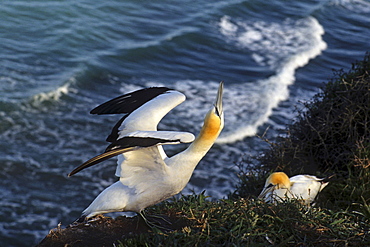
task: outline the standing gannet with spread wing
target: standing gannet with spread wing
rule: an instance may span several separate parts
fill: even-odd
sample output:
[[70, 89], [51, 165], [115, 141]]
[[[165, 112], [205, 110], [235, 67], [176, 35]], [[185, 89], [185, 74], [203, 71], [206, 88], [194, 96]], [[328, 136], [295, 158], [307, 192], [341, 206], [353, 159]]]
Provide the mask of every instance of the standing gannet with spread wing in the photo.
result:
[[328, 183], [326, 178], [321, 179], [311, 175], [297, 175], [290, 178], [283, 172], [273, 172], [267, 179], [264, 187], [262, 191], [259, 196], [259, 198], [263, 198], [266, 202], [272, 202], [281, 201], [290, 198], [294, 198], [300, 200], [302, 200], [304, 204], [309, 205], [314, 202], [319, 192], [327, 186], [329, 182]]
[[[99, 214], [122, 211], [130, 211], [140, 213], [147, 207], [158, 203], [179, 193], [187, 184], [195, 168], [199, 162], [212, 146], [223, 128], [224, 122], [222, 102], [223, 82], [220, 82], [215, 104], [205, 117], [203, 126], [199, 134], [195, 139], [193, 134], [185, 132], [163, 131], [157, 131], [157, 126], [160, 120], [172, 109], [184, 101], [185, 97], [182, 93], [163, 87], [156, 87], [139, 90], [113, 99], [97, 107], [90, 112], [94, 114], [110, 114], [127, 113], [115, 126], [107, 139], [111, 143], [103, 154], [94, 157], [72, 171], [69, 176], [109, 158], [119, 155], [116, 175], [120, 179], [100, 193], [96, 198], [84, 211], [79, 221], [87, 219]], [[187, 149], [171, 157], [167, 157], [161, 145], [170, 144], [188, 143], [192, 142]]]

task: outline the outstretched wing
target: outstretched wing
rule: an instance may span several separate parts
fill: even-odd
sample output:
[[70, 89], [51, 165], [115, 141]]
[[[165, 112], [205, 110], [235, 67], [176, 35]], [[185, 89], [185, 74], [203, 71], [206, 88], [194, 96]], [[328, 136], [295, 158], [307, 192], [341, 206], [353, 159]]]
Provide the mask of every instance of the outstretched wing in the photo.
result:
[[89, 112], [92, 114], [102, 115], [105, 114], [129, 114], [134, 111], [147, 102], [160, 95], [164, 93], [173, 90], [166, 87], [149, 87], [151, 88], [146, 88], [122, 95], [108, 101], [96, 107]]
[[147, 160], [142, 156], [138, 160], [132, 159], [126, 159], [125, 162], [119, 162], [116, 174], [119, 173], [120, 174], [123, 169], [122, 166], [126, 166], [128, 162], [132, 166], [138, 167], [147, 165], [150, 163], [155, 164], [155, 160], [163, 159], [163, 157], [158, 149], [159, 145], [174, 144], [187, 143], [192, 142], [195, 138], [193, 134], [186, 132], [157, 131], [136, 131], [129, 134], [119, 139], [107, 147], [106, 151], [99, 155], [92, 158], [73, 170], [73, 171], [67, 175], [71, 176], [86, 168], [87, 168], [120, 154], [150, 147], [156, 147], [157, 150], [155, 154], [154, 160]]
[[136, 130], [147, 131], [155, 131], [160, 120], [172, 109], [181, 103], [185, 100], [185, 95], [177, 91], [164, 87], [152, 87], [135, 91], [115, 98], [104, 103], [93, 109], [90, 113], [99, 115], [106, 114], [127, 114], [119, 120], [113, 128], [111, 134], [105, 139], [109, 142], [113, 142], [125, 135]]

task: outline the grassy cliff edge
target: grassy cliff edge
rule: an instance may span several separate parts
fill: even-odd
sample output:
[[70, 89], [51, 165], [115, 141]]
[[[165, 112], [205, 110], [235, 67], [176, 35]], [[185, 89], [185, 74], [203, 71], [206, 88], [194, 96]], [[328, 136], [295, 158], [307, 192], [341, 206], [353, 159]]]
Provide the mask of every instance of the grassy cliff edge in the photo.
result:
[[[334, 76], [311, 101], [304, 104], [293, 124], [287, 127], [285, 136], [279, 137], [276, 143], [270, 143], [270, 149], [255, 159], [253, 167], [249, 161], [240, 164], [240, 180], [236, 191], [227, 199], [210, 202], [204, 194], [183, 196], [179, 199], [172, 199], [149, 208], [147, 214], [161, 215], [164, 219], [157, 219], [166, 230], [151, 230], [136, 217], [102, 218], [92, 223], [63, 228], [59, 227], [51, 230], [38, 246], [370, 246], [370, 53], [367, 53], [362, 61], [355, 63], [349, 72], [338, 71]], [[319, 176], [335, 175], [332, 181], [323, 191], [316, 206], [312, 207], [303, 206], [298, 201], [288, 201], [272, 205], [256, 199], [256, 195], [261, 191], [267, 174], [278, 169], [284, 171], [290, 176], [301, 173], [306, 173]]]

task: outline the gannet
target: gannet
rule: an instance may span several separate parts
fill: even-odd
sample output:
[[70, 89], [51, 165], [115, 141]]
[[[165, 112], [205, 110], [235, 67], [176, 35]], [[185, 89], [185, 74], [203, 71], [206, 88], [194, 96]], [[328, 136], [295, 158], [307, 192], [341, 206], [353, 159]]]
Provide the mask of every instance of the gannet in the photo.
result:
[[313, 203], [317, 196], [319, 192], [327, 186], [329, 182], [323, 178], [321, 179], [311, 175], [297, 175], [290, 178], [283, 172], [273, 172], [267, 179], [264, 188], [258, 197], [263, 199], [267, 202], [272, 202], [281, 201], [290, 198], [294, 198], [302, 201], [304, 204], [309, 205]]
[[[83, 212], [79, 222], [89, 219], [97, 215], [111, 212], [126, 211], [141, 213], [145, 208], [158, 203], [179, 193], [188, 183], [196, 166], [212, 146], [223, 128], [224, 124], [224, 119], [222, 101], [223, 81], [219, 86], [215, 104], [206, 115], [199, 135], [195, 138], [193, 134], [187, 132], [167, 131], [158, 131], [157, 126], [161, 119], [172, 109], [185, 100], [185, 95], [177, 91], [164, 87], [155, 87], [143, 89], [117, 97], [93, 109], [91, 114], [126, 114], [114, 127], [107, 139], [111, 143], [102, 154], [92, 158], [73, 170], [68, 176], [71, 176], [86, 168], [118, 155], [118, 162], [115, 175], [120, 179], [101, 192]], [[187, 149], [171, 157], [167, 157], [161, 145], [170, 144], [191, 143]]]

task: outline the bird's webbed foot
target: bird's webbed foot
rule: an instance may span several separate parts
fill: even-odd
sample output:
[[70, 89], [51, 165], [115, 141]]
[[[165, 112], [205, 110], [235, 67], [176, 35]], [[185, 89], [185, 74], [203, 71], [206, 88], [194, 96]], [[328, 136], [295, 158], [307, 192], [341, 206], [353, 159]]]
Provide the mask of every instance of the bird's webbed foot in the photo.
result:
[[143, 211], [139, 213], [139, 214], [144, 221], [146, 225], [155, 231], [171, 231], [173, 230], [165, 226], [163, 226], [163, 224], [170, 225], [172, 225], [172, 223], [163, 217], [162, 216], [154, 215], [146, 215]]
[[87, 218], [87, 217], [83, 215], [68, 226], [69, 227], [78, 226], [76, 225], [83, 224], [87, 224], [87, 225], [91, 223], [99, 220], [106, 217], [103, 216], [105, 215], [100, 214], [89, 218]]

